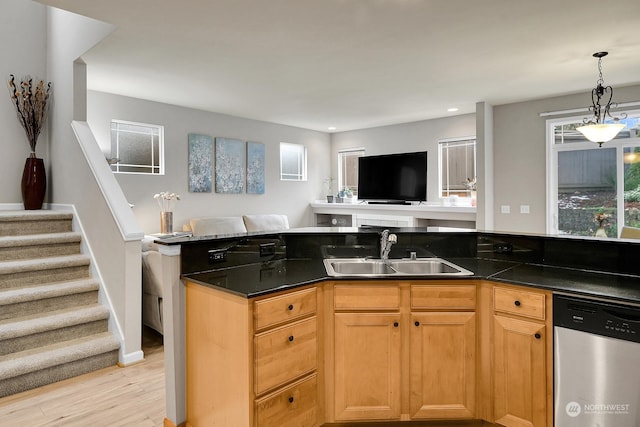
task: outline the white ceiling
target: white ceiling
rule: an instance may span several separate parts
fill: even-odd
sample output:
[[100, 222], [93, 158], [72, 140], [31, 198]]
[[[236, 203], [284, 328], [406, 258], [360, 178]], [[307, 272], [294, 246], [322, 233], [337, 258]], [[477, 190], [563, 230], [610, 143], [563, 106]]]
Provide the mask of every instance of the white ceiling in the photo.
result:
[[[597, 61], [591, 54], [605, 49], [610, 54], [603, 61], [604, 82], [615, 87], [640, 83], [640, 0], [608, 2], [589, 0], [161, 0], [38, 0], [43, 3], [117, 25], [118, 30], [82, 57], [88, 65], [88, 83], [90, 89], [327, 132], [329, 125], [341, 131], [475, 112], [475, 103], [482, 100], [495, 105], [562, 94], [585, 92], [584, 107], [590, 104], [590, 91], [597, 81]], [[449, 107], [459, 107], [458, 113], [446, 112]]]

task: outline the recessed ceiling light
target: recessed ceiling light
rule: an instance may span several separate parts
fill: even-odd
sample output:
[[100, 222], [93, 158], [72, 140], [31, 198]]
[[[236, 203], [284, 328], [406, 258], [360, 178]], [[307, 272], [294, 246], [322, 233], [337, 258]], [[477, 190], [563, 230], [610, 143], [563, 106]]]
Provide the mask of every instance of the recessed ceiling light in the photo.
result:
[[457, 112], [459, 109], [455, 107], [451, 107], [453, 108], [448, 108], [447, 111], [450, 112]]
[[331, 126], [327, 128], [329, 129], [327, 130], [331, 131], [335, 131], [337, 128], [333, 126]]

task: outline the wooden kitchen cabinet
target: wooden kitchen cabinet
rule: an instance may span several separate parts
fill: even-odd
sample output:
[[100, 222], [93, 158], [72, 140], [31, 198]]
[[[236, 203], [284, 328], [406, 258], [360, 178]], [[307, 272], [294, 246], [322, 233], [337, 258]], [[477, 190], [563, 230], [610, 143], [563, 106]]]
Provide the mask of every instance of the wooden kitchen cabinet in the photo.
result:
[[334, 286], [334, 306], [336, 310], [334, 317], [334, 397], [335, 419], [339, 421], [358, 420], [391, 420], [400, 418], [401, 352], [400, 311], [400, 293], [397, 285], [347, 283]]
[[187, 424], [191, 426], [277, 427], [316, 427], [322, 424], [322, 403], [318, 397], [321, 380], [319, 367], [321, 335], [317, 310], [320, 293], [315, 286], [254, 299], [250, 299], [186, 280], [186, 406]]
[[368, 284], [361, 282], [340, 282], [335, 284], [332, 308], [334, 326], [333, 349], [334, 421], [455, 419], [471, 419], [475, 416], [476, 396], [476, 287], [472, 281], [424, 281], [420, 282], [377, 282]]
[[453, 313], [449, 312], [435, 313], [412, 313], [410, 360], [411, 374], [411, 408], [410, 413], [412, 419], [458, 419], [473, 418], [475, 414], [475, 327], [476, 317], [475, 312]]
[[553, 391], [552, 354], [551, 293], [513, 286], [493, 286], [493, 397], [494, 423], [510, 427], [530, 426], [535, 427], [552, 427], [552, 395]]
[[475, 417], [476, 395], [476, 286], [472, 284], [453, 284], [438, 282], [425, 285], [412, 285], [411, 290], [410, 363], [410, 411], [411, 419], [466, 419]]

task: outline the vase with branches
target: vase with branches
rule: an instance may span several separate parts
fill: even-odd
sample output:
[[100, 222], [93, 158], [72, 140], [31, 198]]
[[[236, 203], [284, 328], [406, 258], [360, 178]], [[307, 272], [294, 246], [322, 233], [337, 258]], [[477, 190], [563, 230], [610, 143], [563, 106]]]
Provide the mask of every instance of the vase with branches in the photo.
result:
[[15, 76], [11, 74], [8, 80], [10, 99], [16, 110], [18, 120], [25, 131], [29, 144], [31, 152], [25, 163], [21, 184], [22, 197], [25, 209], [41, 209], [46, 191], [46, 177], [43, 159], [37, 157], [35, 152], [37, 142], [46, 121], [50, 101], [52, 86], [51, 82], [46, 82], [27, 76], [16, 82]]

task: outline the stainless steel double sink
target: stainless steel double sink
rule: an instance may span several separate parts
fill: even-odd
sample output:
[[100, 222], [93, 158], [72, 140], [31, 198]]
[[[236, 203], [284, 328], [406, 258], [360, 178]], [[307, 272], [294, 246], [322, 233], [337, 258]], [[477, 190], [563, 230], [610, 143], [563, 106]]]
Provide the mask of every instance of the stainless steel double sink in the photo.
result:
[[329, 258], [324, 260], [324, 264], [328, 275], [332, 277], [375, 277], [410, 276], [469, 276], [474, 274], [474, 273], [440, 258], [396, 259], [384, 260], [378, 259], [356, 258], [341, 258], [333, 259]]

